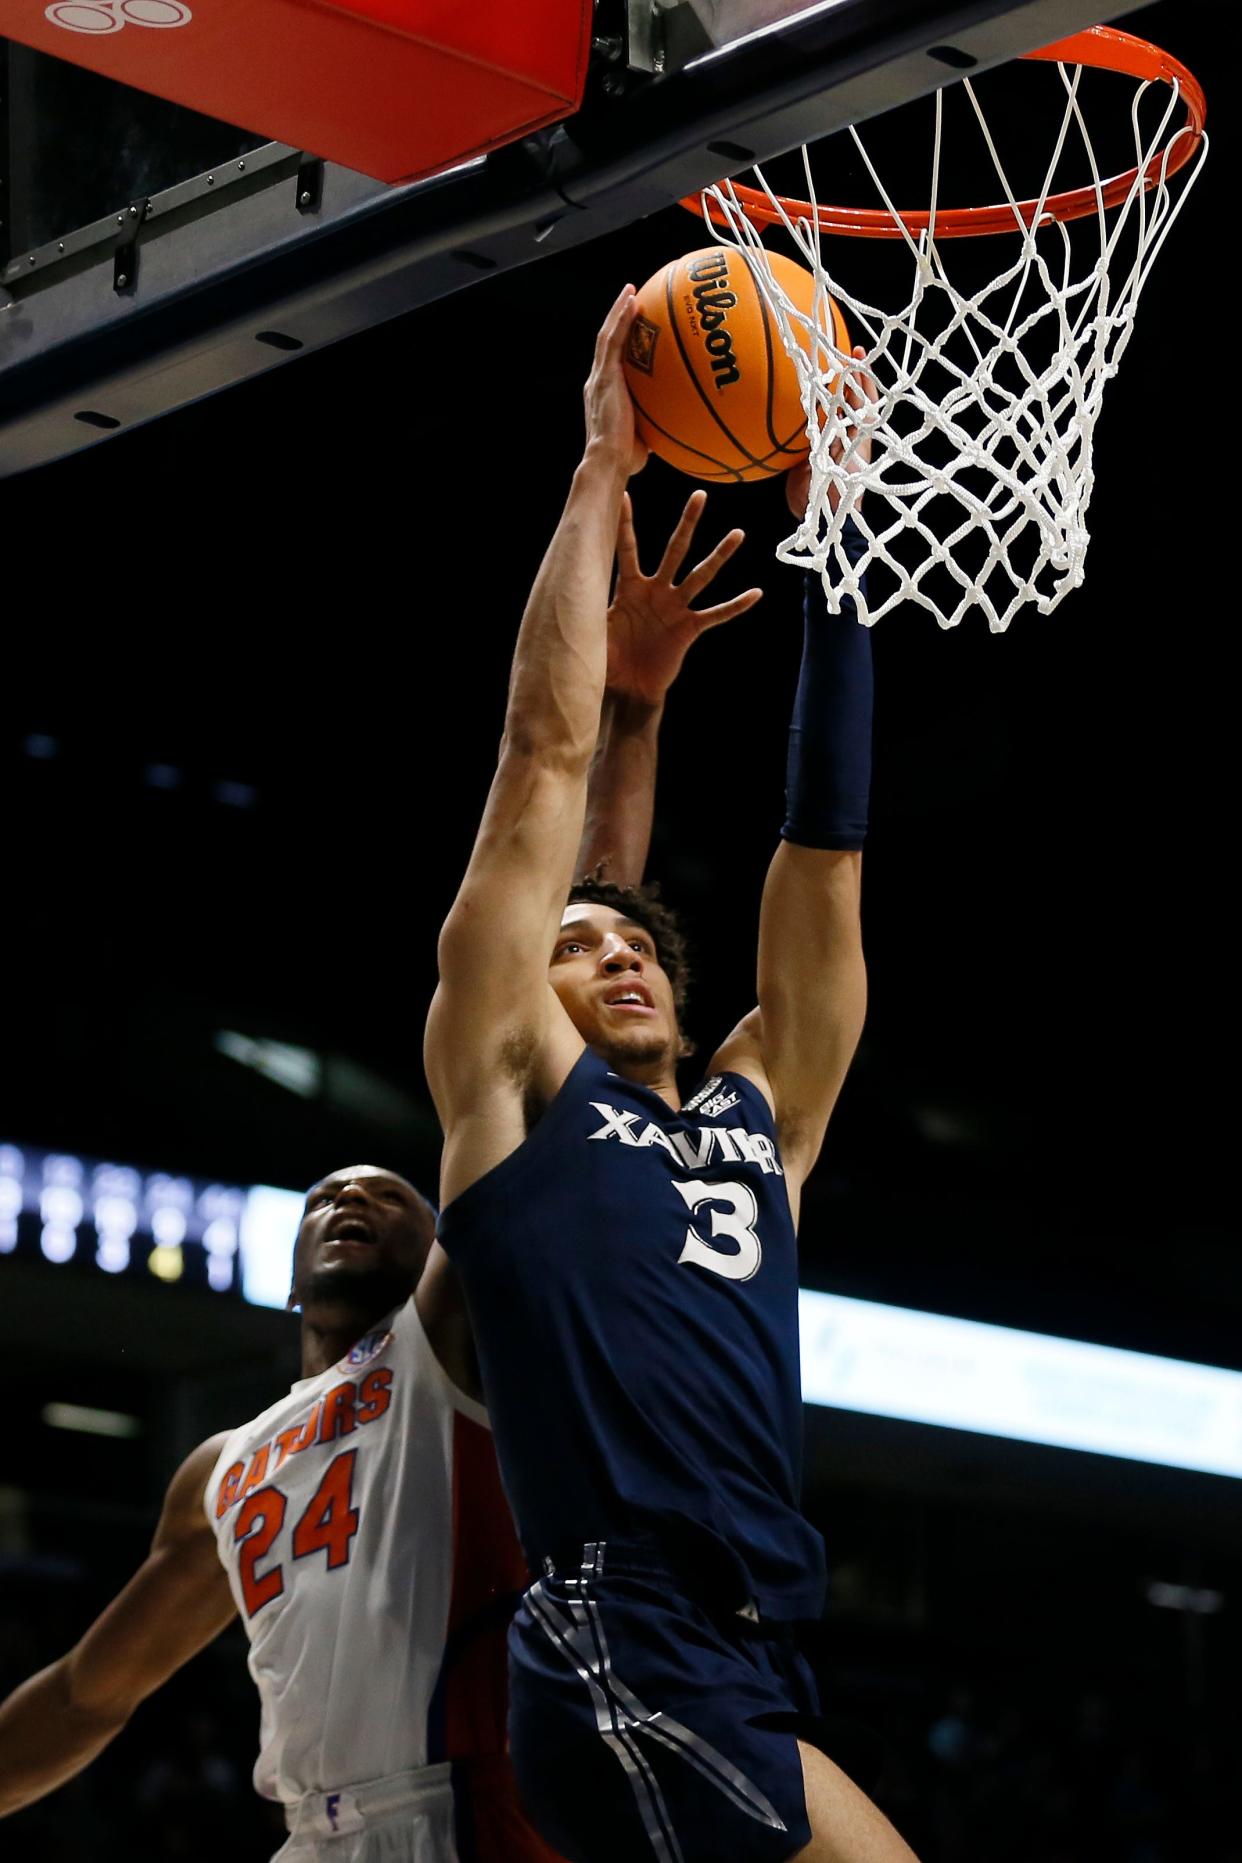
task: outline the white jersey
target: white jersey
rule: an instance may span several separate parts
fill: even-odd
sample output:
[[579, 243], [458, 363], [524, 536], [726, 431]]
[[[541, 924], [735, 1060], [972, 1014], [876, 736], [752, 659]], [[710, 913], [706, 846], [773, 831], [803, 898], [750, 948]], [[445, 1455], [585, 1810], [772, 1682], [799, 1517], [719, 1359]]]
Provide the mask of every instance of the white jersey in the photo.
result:
[[254, 1776], [258, 1792], [286, 1803], [452, 1761], [505, 1752], [505, 1633], [512, 1603], [526, 1582], [525, 1568], [503, 1496], [484, 1410], [456, 1389], [436, 1360], [412, 1299], [361, 1340], [335, 1368], [294, 1384], [286, 1397], [228, 1438], [205, 1490], [205, 1506], [250, 1644], [249, 1667], [261, 1695], [261, 1749]]

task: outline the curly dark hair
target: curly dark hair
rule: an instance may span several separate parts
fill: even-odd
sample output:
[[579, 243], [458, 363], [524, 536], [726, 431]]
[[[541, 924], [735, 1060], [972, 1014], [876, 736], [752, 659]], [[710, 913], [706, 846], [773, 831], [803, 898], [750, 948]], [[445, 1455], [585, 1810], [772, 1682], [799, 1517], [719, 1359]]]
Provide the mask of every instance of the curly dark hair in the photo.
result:
[[583, 902], [598, 904], [614, 909], [643, 926], [654, 940], [659, 961], [672, 985], [675, 1006], [680, 1017], [685, 1007], [691, 976], [687, 940], [676, 913], [661, 900], [659, 885], [654, 882], [635, 886], [619, 884], [603, 879], [597, 871], [573, 883], [566, 903]]

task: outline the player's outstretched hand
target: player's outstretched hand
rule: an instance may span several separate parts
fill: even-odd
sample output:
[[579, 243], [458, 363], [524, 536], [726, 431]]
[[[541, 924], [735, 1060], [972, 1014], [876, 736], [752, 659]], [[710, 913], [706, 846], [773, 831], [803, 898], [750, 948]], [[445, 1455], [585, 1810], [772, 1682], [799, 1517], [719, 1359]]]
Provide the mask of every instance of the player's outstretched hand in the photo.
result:
[[627, 284], [614, 302], [597, 337], [591, 371], [584, 389], [587, 446], [600, 445], [628, 461], [627, 474], [631, 476], [645, 466], [649, 451], [636, 437], [633, 406], [622, 370], [622, 357], [635, 312], [636, 300], [633, 284]]
[[[879, 396], [873, 377], [864, 369], [847, 372], [844, 384], [844, 400], [858, 419], [843, 419], [829, 450], [834, 462], [840, 463], [849, 445], [860, 435], [848, 458], [847, 470], [853, 472], [870, 462], [872, 451], [872, 433], [875, 422], [874, 408]], [[811, 469], [809, 460], [786, 475], [786, 498], [790, 511], [800, 523], [805, 516]], [[829, 490], [830, 509], [834, 514], [839, 504], [839, 489], [833, 485]], [[858, 362], [866, 362], [866, 352], [862, 345], [855, 345], [851, 353]]]
[[680, 582], [675, 581], [690, 549], [707, 494], [698, 489], [691, 494], [653, 575], [644, 575], [640, 566], [630, 497], [624, 496], [617, 537], [618, 579], [608, 618], [608, 687], [653, 704], [661, 700], [677, 676], [688, 648], [700, 634], [747, 611], [760, 599], [763, 591], [755, 587], [729, 600], [697, 611], [690, 605], [704, 592], [745, 540], [742, 529], [731, 530]]

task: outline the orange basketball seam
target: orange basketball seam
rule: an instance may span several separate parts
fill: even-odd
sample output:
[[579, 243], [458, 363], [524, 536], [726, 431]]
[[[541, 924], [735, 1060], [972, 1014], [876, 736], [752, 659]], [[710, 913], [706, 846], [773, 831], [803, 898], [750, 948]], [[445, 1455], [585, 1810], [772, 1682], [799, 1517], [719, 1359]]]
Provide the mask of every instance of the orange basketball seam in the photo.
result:
[[[650, 414], [638, 399], [631, 386], [630, 394], [636, 410], [646, 424], [669, 440], [682, 451], [704, 460], [717, 468], [717, 476], [723, 475], [743, 483], [747, 482], [742, 470], [727, 465], [713, 456], [703, 453], [662, 426]], [[770, 463], [778, 453], [793, 453], [795, 460], [803, 460], [807, 455], [789, 444], [803, 432], [801, 425], [794, 429], [786, 441], [777, 443], [767, 454], [752, 459], [751, 463], [768, 476], [775, 476], [793, 468], [780, 465], [774, 466]]]
[[740, 471], [690, 445], [664, 427], [652, 417], [638, 400], [631, 385], [630, 395], [636, 410], [646, 424], [672, 442], [681, 450], [707, 461], [718, 468], [720, 472], [742, 481], [742, 475]]
[[774, 448], [780, 448], [773, 424], [773, 404], [775, 392], [775, 373], [772, 341], [766, 302], [751, 262], [747, 259], [760, 308], [767, 365], [767, 386], [765, 410], [765, 422], [769, 438]]

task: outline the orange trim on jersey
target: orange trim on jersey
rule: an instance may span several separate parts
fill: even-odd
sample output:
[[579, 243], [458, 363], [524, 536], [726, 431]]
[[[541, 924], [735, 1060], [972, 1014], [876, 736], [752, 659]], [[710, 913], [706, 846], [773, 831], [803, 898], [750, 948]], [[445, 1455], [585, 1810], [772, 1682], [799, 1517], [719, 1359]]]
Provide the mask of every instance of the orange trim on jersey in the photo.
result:
[[458, 1412], [453, 1417], [452, 1458], [453, 1486], [453, 1573], [445, 1652], [430, 1715], [429, 1762], [505, 1752], [507, 1700], [506, 1635], [510, 1618], [529, 1577], [501, 1485], [491, 1433]]
[[217, 1494], [215, 1510], [216, 1518], [222, 1518], [227, 1509], [238, 1500], [241, 1479], [245, 1471], [245, 1464], [240, 1461], [231, 1465], [222, 1478]]
[[323, 1402], [322, 1422], [318, 1440], [324, 1444], [337, 1440], [340, 1436], [352, 1432], [356, 1426], [355, 1408], [357, 1391], [353, 1381], [346, 1381], [334, 1387], [326, 1396]]
[[375, 1421], [385, 1413], [391, 1402], [392, 1369], [387, 1368], [377, 1368], [366, 1375], [358, 1386], [358, 1396], [357, 1423], [362, 1425]]
[[236, 1499], [243, 1500], [266, 1479], [270, 1445], [265, 1444], [254, 1455], [237, 1492]]
[[299, 1453], [311, 1446], [317, 1439], [323, 1400], [316, 1400], [311, 1412], [297, 1433], [289, 1451], [290, 1455]]
[[562, 1863], [523, 1816], [507, 1750], [507, 1631], [515, 1607], [530, 1578], [501, 1482], [491, 1431], [458, 1412], [453, 1418], [453, 1577], [445, 1655], [428, 1733], [444, 1740], [441, 1756], [454, 1760], [455, 1831], [463, 1863]]

